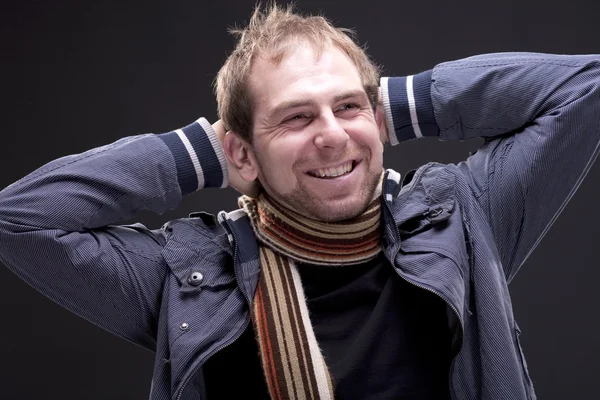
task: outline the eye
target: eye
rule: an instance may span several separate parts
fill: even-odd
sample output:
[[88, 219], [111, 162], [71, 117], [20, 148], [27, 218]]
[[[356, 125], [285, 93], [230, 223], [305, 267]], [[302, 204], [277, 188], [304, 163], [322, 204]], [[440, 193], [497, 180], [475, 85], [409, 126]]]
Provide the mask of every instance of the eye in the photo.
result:
[[348, 103], [341, 105], [338, 109], [338, 111], [341, 111], [354, 110], [359, 108], [359, 105], [354, 103]]
[[310, 115], [301, 113], [299, 114], [295, 114], [288, 117], [283, 122], [292, 123], [307, 121], [310, 117]]

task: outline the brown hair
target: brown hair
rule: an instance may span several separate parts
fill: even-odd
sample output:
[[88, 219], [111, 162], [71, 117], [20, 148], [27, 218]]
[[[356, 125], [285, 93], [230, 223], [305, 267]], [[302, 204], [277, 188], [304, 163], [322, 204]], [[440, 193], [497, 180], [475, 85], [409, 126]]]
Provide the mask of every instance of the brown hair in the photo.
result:
[[253, 104], [250, 89], [250, 74], [253, 63], [257, 56], [265, 57], [277, 66], [297, 41], [302, 41], [313, 47], [318, 58], [322, 51], [333, 46], [339, 49], [356, 65], [365, 90], [374, 109], [376, 105], [379, 82], [379, 67], [370, 60], [364, 49], [356, 43], [354, 32], [349, 29], [334, 27], [325, 17], [312, 15], [306, 16], [295, 13], [293, 3], [284, 8], [272, 2], [263, 9], [259, 3], [245, 28], [234, 28], [229, 31], [239, 38], [235, 48], [219, 71], [215, 81], [215, 87], [219, 116], [222, 120], [225, 128], [237, 132], [247, 143], [252, 143], [252, 122]]

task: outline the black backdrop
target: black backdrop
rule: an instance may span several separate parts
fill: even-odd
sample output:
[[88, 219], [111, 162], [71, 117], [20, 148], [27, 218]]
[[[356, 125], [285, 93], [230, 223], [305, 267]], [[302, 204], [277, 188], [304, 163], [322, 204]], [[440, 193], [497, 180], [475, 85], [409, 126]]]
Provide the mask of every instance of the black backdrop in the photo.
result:
[[[248, 19], [253, 3], [239, 0], [162, 2], [158, 1], [119, 2], [46, 1], [22, 0], [3, 5], [0, 14], [1, 50], [0, 189], [51, 159], [81, 151], [136, 133], [166, 131], [183, 126], [202, 115], [214, 121], [217, 109], [210, 84], [233, 43], [225, 28]], [[404, 75], [430, 68], [437, 63], [485, 52], [508, 51], [532, 51], [562, 53], [600, 53], [599, 8], [597, 1], [572, 0], [555, 5], [547, 0], [461, 1], [316, 1], [300, 0], [300, 9], [309, 12], [323, 12], [338, 25], [356, 28], [361, 42], [368, 44], [370, 54], [385, 67], [385, 75]], [[540, 399], [595, 398], [600, 389], [597, 364], [600, 356], [597, 282], [600, 276], [596, 254], [599, 234], [600, 166], [596, 165], [560, 218], [510, 286], [516, 314], [523, 331], [523, 343], [534, 383]], [[144, 399], [149, 394], [153, 354], [117, 338], [72, 315], [28, 287], [5, 268], [0, 268], [0, 399]], [[404, 172], [428, 161], [455, 162], [465, 158], [480, 142], [474, 141], [462, 143], [421, 140], [386, 149], [386, 166]], [[172, 218], [185, 215], [194, 210], [216, 211], [236, 207], [234, 190], [208, 190], [187, 198], [178, 210], [161, 216], [142, 214], [138, 219], [153, 228]]]

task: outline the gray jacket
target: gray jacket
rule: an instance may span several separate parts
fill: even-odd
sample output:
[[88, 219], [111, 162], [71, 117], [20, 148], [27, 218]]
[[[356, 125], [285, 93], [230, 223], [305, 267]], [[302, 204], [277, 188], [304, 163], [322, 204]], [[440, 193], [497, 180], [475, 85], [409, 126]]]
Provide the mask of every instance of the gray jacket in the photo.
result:
[[[597, 156], [600, 139], [600, 57], [511, 53], [484, 55], [438, 65], [433, 70], [409, 77], [382, 79], [382, 91], [391, 144], [417, 137], [438, 135], [442, 140], [486, 137], [485, 144], [467, 160], [456, 165], [427, 164], [403, 179], [393, 170], [386, 171], [383, 194], [383, 252], [403, 279], [440, 297], [448, 306], [447, 320], [452, 331], [455, 356], [450, 369], [452, 399], [535, 399], [534, 392], [519, 343], [519, 329], [514, 319], [507, 285], [574, 193]], [[166, 224], [158, 231], [139, 225], [116, 225], [145, 209], [158, 213], [178, 207], [182, 196], [205, 187], [227, 186], [227, 171], [222, 149], [209, 123], [202, 119], [182, 129], [160, 135], [150, 134], [124, 138], [112, 144], [50, 162], [0, 192], [0, 260], [25, 281], [59, 304], [106, 330], [156, 353], [151, 399], [205, 399], [201, 369], [206, 360], [239, 337], [249, 323], [249, 308], [259, 273], [258, 247], [248, 220], [240, 210], [213, 216], [201, 212]]]

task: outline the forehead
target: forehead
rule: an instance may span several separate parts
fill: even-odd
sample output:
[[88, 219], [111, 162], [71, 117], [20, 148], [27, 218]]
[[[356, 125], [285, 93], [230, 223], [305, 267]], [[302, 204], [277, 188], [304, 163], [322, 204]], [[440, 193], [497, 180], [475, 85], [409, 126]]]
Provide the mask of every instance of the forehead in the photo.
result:
[[360, 75], [355, 65], [345, 54], [335, 47], [326, 48], [320, 53], [308, 45], [299, 45], [283, 57], [279, 63], [272, 62], [267, 57], [257, 57], [250, 74], [250, 86], [255, 106], [255, 112], [276, 106], [279, 102], [303, 99], [312, 99], [332, 97], [350, 90], [362, 90], [362, 83]]

